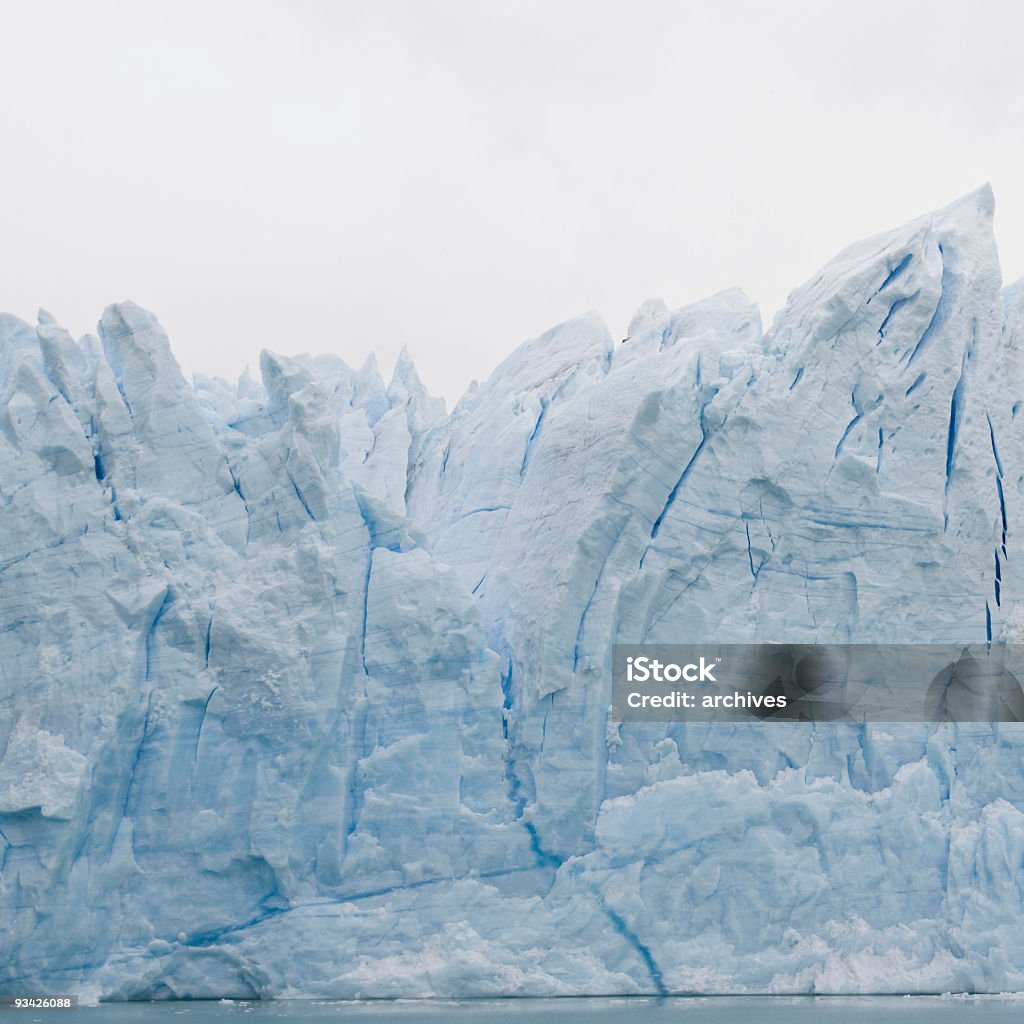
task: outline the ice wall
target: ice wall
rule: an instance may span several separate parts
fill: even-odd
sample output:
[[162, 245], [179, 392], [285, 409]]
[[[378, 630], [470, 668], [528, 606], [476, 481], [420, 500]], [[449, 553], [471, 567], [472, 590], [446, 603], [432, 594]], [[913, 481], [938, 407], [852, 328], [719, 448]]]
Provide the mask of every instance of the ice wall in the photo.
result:
[[1021, 533], [1024, 288], [1001, 289], [988, 188], [903, 228], [848, 248], [793, 295], [766, 334], [754, 306], [736, 290], [672, 312], [657, 300], [643, 304], [622, 344], [590, 313], [521, 346], [447, 416], [404, 354], [387, 386], [372, 361], [356, 372], [334, 357], [261, 356], [260, 380], [185, 382], [156, 319], [129, 302], [108, 308], [94, 337], [75, 342], [43, 312], [37, 328], [5, 315], [0, 330], [0, 992], [87, 991], [109, 997], [999, 990], [1024, 988], [1024, 944], [1018, 927], [1024, 878], [1024, 777], [1020, 726], [610, 725], [608, 718], [613, 643], [728, 641], [969, 641], [1024, 638], [1016, 564]]

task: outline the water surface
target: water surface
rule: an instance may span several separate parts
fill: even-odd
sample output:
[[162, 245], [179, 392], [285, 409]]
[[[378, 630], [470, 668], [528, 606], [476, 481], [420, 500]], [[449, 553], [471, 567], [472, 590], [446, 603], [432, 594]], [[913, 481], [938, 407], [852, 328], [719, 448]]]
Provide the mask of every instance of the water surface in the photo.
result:
[[966, 1021], [970, 1024], [1019, 1024], [1024, 1018], [1024, 997], [998, 996], [962, 997], [773, 997], [530, 999], [446, 1001], [331, 1001], [229, 1002], [181, 1001], [111, 1004], [68, 1010], [0, 1012], [0, 1019], [48, 1024], [164, 1024], [259, 1024], [282, 1021], [334, 1024], [350, 1021], [384, 1024], [441, 1024], [449, 1021], [459, 1024], [601, 1024], [635, 1021], [639, 1024], [805, 1024], [953, 1024]]

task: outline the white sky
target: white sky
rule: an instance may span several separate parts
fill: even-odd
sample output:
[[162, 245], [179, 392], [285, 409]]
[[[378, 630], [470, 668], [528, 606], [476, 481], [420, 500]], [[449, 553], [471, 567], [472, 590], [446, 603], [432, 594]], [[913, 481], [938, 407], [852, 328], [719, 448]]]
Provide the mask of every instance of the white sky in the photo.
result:
[[0, 309], [31, 319], [42, 304], [77, 335], [93, 328], [104, 304], [130, 297], [160, 316], [184, 369], [234, 377], [266, 346], [283, 353], [334, 351], [356, 366], [374, 350], [386, 375], [406, 343], [430, 389], [455, 399], [473, 376], [483, 378], [518, 342], [586, 309], [599, 308], [618, 337], [641, 300], [658, 294], [674, 307], [737, 284], [760, 303], [766, 325], [792, 289], [847, 243], [945, 204], [989, 179], [997, 192], [997, 232], [1007, 281], [1024, 274], [1024, 5], [1012, 2], [686, 2], [561, 0], [403, 2], [4, 0], [0, 10]]

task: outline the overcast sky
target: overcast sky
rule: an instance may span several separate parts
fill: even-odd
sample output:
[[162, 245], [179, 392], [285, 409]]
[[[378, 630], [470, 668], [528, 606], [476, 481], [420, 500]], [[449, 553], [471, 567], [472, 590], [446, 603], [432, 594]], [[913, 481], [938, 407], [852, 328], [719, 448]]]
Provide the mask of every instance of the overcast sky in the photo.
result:
[[660, 295], [673, 307], [738, 284], [760, 304], [766, 325], [792, 289], [845, 244], [940, 206], [989, 180], [997, 193], [997, 233], [1007, 282], [1024, 273], [1024, 5], [1008, 2], [763, 3], [560, 0], [396, 2], [5, 0], [0, 8], [0, 172], [4, 201], [0, 233], [0, 309], [33, 319], [42, 304], [77, 335], [93, 329], [104, 304], [130, 297], [159, 315], [185, 370], [235, 377], [265, 346], [284, 353], [332, 351], [357, 365], [373, 350], [388, 375], [400, 347], [407, 344], [428, 387], [452, 400], [473, 377], [484, 378], [516, 344], [575, 314], [597, 307], [618, 337], [642, 299]]

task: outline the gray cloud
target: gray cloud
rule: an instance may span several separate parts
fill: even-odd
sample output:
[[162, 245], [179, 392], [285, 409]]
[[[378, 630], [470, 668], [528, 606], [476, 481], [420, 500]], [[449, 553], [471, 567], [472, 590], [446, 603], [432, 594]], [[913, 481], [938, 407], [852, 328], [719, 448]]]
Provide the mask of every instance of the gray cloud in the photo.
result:
[[30, 318], [44, 304], [76, 333], [91, 329], [104, 303], [130, 296], [159, 314], [186, 369], [233, 376], [265, 346], [287, 352], [330, 350], [357, 364], [373, 349], [386, 369], [406, 343], [429, 386], [454, 399], [472, 376], [483, 377], [520, 340], [593, 306], [621, 333], [635, 307], [651, 294], [680, 305], [737, 283], [760, 303], [767, 322], [791, 289], [846, 243], [939, 206], [991, 179], [998, 198], [997, 229], [1008, 277], [1024, 271], [1024, 84], [1016, 71], [1024, 12], [1013, 3], [637, 3], [607, 6], [582, 2], [294, 3], [13, 1], [5, 5], [0, 83], [0, 128], [4, 142], [0, 307]]

